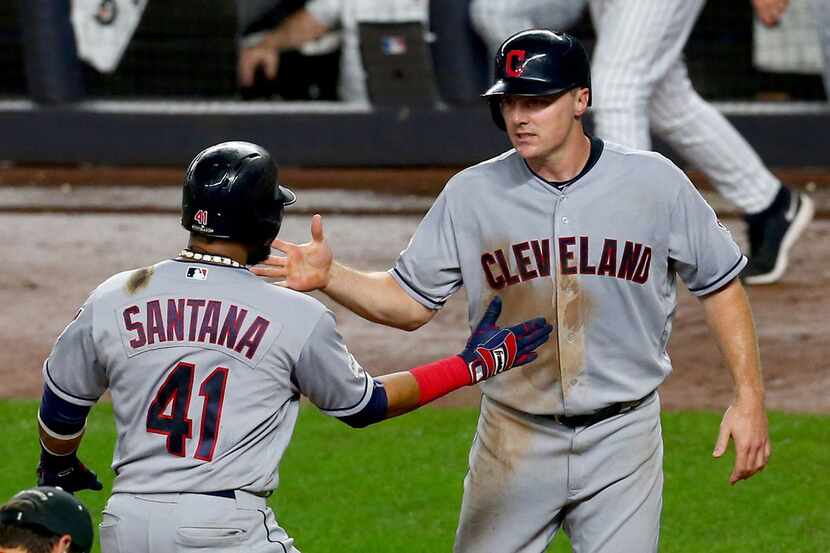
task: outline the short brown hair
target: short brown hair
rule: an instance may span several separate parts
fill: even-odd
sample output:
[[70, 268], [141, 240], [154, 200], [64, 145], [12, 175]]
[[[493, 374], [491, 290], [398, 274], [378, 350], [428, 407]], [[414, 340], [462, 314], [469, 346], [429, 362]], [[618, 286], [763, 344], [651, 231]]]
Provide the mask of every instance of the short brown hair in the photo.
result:
[[45, 533], [29, 527], [11, 524], [0, 524], [0, 547], [11, 548], [22, 548], [28, 553], [50, 553], [56, 543], [60, 540], [61, 536]]

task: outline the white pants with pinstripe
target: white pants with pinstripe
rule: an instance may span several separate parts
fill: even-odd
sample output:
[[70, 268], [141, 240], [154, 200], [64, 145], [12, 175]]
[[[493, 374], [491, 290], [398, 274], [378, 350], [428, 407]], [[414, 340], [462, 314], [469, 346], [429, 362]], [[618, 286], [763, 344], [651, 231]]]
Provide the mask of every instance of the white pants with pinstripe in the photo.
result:
[[812, 0], [812, 5], [818, 29], [823, 61], [823, 74], [825, 93], [830, 101], [830, 3], [825, 0]]
[[470, 7], [470, 16], [473, 27], [487, 45], [492, 59], [503, 41], [514, 33], [531, 28], [544, 27], [559, 31], [565, 31], [579, 21], [586, 7], [586, 0], [523, 0], [512, 2], [504, 0], [472, 0]]
[[265, 499], [246, 492], [236, 491], [234, 499], [200, 494], [138, 494], [116, 493], [111, 496], [103, 513], [99, 530], [102, 553], [185, 553], [211, 551], [235, 553], [300, 553], [293, 545], [293, 541], [278, 524]]
[[756, 213], [771, 204], [781, 184], [764, 165], [757, 154], [722, 114], [702, 99], [692, 87], [682, 55], [683, 48], [705, 0], [589, 0], [591, 15], [598, 37], [592, 61], [593, 109], [596, 136], [606, 140], [641, 149], [651, 149], [650, 128], [679, 154], [703, 172], [725, 198], [747, 213]]

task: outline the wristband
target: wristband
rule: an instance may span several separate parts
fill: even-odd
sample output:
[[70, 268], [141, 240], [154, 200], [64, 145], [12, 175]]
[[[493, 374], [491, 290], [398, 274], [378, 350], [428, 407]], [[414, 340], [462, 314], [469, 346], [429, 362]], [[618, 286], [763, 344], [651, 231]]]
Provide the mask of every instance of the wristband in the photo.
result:
[[419, 387], [419, 394], [418, 405], [422, 406], [455, 390], [473, 384], [467, 363], [458, 354], [450, 357], [411, 369], [410, 373], [415, 377]]

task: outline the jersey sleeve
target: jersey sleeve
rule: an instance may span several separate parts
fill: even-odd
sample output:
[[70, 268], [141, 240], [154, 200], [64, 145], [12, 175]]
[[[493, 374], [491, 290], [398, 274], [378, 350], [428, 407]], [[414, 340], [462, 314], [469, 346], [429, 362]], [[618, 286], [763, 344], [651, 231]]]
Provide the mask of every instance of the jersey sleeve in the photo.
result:
[[108, 382], [105, 369], [99, 361], [96, 352], [93, 336], [94, 310], [88, 301], [79, 311], [75, 318], [61, 333], [43, 367], [43, 376], [45, 384], [60, 398], [75, 405], [92, 406], [107, 388]]
[[343, 0], [310, 0], [306, 5], [304, 9], [310, 13], [315, 18], [330, 28], [340, 27], [342, 18], [343, 4]]
[[718, 219], [716, 213], [685, 176], [670, 216], [669, 257], [672, 261], [676, 270], [692, 294], [702, 296], [718, 290], [737, 277], [747, 262], [729, 231]]
[[374, 383], [370, 375], [366, 373], [346, 347], [342, 337], [336, 329], [334, 314], [327, 309], [319, 320], [306, 342], [294, 367], [293, 380], [299, 391], [326, 414], [337, 417], [344, 417], [360, 412], [368, 403], [372, 395]]
[[389, 272], [402, 288], [414, 299], [429, 309], [440, 309], [448, 299], [462, 284], [459, 255], [454, 226], [447, 199], [446, 193], [441, 193], [417, 228], [406, 249], [402, 251], [395, 265]]

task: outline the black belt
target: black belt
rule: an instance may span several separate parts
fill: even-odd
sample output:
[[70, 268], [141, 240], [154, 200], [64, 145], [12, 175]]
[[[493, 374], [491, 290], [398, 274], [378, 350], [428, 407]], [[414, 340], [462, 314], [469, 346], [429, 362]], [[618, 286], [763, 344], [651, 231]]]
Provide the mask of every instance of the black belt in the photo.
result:
[[[221, 491], [203, 492], [195, 492], [203, 495], [213, 496], [225, 498], [236, 499], [235, 490], [219, 490]], [[259, 497], [268, 498], [274, 491], [270, 491], [268, 492], [247, 492]]]
[[644, 397], [634, 401], [620, 402], [610, 405], [599, 410], [594, 413], [568, 416], [566, 415], [548, 415], [547, 418], [572, 429], [578, 427], [583, 427], [590, 426], [608, 418], [630, 411], [637, 408], [651, 397], [656, 392], [652, 391]]
[[198, 492], [199, 494], [204, 495], [227, 498], [235, 499], [235, 490], [220, 490], [222, 491], [204, 492]]

